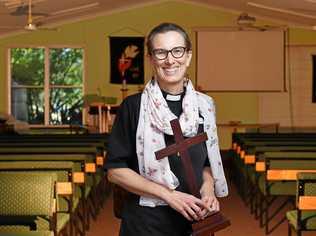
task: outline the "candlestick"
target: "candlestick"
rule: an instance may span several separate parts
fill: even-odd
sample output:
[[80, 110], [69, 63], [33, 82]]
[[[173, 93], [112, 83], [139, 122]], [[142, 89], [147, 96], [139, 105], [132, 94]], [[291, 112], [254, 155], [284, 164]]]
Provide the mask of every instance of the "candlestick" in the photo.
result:
[[126, 80], [124, 78], [122, 81], [122, 86], [121, 90], [122, 94], [122, 100], [124, 100], [126, 98], [128, 89], [127, 88]]
[[125, 90], [127, 89], [126, 81], [127, 80], [123, 79], [122, 84], [122, 89]]

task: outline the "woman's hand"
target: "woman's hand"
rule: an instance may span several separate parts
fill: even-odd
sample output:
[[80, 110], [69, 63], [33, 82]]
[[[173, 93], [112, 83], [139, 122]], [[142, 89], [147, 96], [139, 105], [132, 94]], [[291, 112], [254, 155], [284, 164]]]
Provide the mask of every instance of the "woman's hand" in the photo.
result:
[[211, 185], [204, 184], [201, 189], [200, 191], [201, 195], [201, 199], [203, 202], [207, 207], [203, 208], [201, 214], [201, 218], [203, 219], [214, 212], [218, 211], [220, 210], [219, 203], [214, 193], [214, 191]]
[[108, 171], [108, 179], [112, 182], [121, 186], [129, 191], [141, 196], [145, 196], [159, 198], [163, 200], [168, 203], [171, 207], [183, 215], [187, 219], [192, 221], [201, 219], [202, 215], [201, 213], [203, 208], [207, 207], [201, 199], [197, 198], [192, 195], [173, 190], [171, 190], [166, 187], [159, 184], [153, 182], [141, 176], [134, 171], [128, 168], [113, 168]]
[[214, 183], [210, 168], [209, 167], [205, 167], [203, 171], [203, 183], [200, 190], [201, 198], [201, 199], [206, 206], [207, 207], [203, 208], [201, 214], [203, 219], [214, 212], [215, 212], [220, 210], [219, 203], [215, 195], [214, 190]]
[[197, 198], [192, 195], [174, 190], [170, 190], [170, 194], [169, 195], [165, 200], [168, 204], [171, 207], [180, 213], [187, 219], [191, 221], [197, 220], [195, 221], [197, 221], [201, 219], [205, 213], [203, 213], [203, 209], [207, 207], [205, 203], [200, 199]]

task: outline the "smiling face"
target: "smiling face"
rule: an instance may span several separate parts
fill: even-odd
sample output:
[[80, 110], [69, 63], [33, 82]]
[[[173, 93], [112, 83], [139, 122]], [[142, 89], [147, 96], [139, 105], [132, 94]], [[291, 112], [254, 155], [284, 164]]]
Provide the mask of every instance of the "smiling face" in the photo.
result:
[[[175, 94], [183, 91], [183, 82], [185, 78], [185, 74], [191, 60], [192, 52], [185, 50], [183, 56], [179, 58], [175, 58], [174, 56], [178, 57], [179, 51], [173, 48], [186, 47], [185, 40], [181, 34], [175, 31], [168, 31], [168, 32], [156, 34], [152, 41], [152, 46], [153, 50], [160, 51], [165, 50], [169, 51], [166, 58], [161, 60], [157, 59], [154, 55], [154, 53], [151, 53], [150, 58], [151, 63], [154, 69], [155, 75], [160, 87], [167, 92]], [[172, 53], [171, 52], [172, 49], [174, 49]]]

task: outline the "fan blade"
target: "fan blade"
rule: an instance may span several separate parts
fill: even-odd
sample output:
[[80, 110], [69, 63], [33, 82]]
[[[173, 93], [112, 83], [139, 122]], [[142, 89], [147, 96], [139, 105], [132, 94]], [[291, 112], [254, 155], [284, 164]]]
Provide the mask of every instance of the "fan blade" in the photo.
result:
[[0, 29], [23, 29], [23, 27], [19, 26], [0, 26]]
[[28, 13], [28, 6], [26, 5], [22, 5], [18, 7], [17, 7], [15, 11], [11, 12], [10, 11], [10, 15], [14, 16], [18, 16], [27, 15]]

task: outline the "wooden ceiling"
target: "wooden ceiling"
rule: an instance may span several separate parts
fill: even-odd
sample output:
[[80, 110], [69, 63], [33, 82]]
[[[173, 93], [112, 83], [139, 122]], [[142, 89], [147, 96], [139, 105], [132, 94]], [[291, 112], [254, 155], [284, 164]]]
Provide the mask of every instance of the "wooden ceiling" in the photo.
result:
[[[163, 0], [73, 0], [31, 0], [31, 23], [39, 28], [60, 24], [94, 16], [132, 8], [145, 5], [169, 1]], [[193, 3], [202, 4], [206, 6], [223, 8], [237, 13], [246, 12], [251, 15], [268, 19], [275, 19], [286, 24], [298, 26], [306, 28], [312, 28], [316, 23], [316, 0], [225, 0], [176, 0], [176, 2]], [[23, 30], [30, 21], [29, 10], [29, 0], [0, 0], [0, 37], [14, 32]]]

